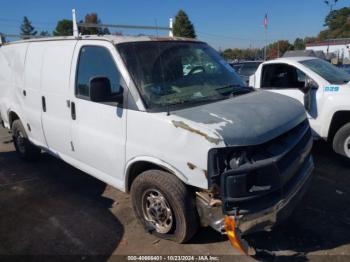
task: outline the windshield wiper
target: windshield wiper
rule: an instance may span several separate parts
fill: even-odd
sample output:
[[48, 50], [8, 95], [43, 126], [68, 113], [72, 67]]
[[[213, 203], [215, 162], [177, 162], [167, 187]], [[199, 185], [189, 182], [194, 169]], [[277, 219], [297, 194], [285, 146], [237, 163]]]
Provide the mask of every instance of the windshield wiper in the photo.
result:
[[246, 88], [246, 87], [241, 85], [235, 84], [228, 84], [230, 85], [226, 85], [215, 89], [216, 90], [220, 90], [230, 88]]
[[235, 96], [252, 92], [254, 89], [250, 87], [239, 85], [231, 84], [233, 85], [228, 85], [215, 89], [218, 90], [230, 88], [236, 88], [238, 89], [231, 90], [228, 92], [227, 93], [232, 96]]

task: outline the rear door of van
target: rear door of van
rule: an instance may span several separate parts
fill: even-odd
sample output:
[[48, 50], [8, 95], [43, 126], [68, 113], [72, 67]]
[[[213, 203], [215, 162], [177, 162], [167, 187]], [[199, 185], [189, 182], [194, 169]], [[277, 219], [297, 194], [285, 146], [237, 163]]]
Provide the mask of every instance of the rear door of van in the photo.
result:
[[77, 42], [76, 40], [66, 40], [62, 41], [49, 41], [45, 42], [45, 50], [43, 58], [41, 84], [41, 88], [42, 124], [48, 147], [53, 153], [67, 161], [66, 156], [70, 156], [72, 153], [71, 134], [70, 129], [71, 121], [69, 103], [69, 98], [70, 76], [71, 69], [74, 50]]

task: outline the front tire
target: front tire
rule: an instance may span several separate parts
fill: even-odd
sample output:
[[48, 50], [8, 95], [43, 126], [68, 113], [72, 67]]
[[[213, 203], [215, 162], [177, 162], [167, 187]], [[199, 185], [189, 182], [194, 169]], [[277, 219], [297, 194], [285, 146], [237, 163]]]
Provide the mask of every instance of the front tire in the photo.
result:
[[18, 154], [19, 154], [22, 159], [27, 160], [35, 160], [39, 158], [41, 153], [41, 150], [30, 142], [27, 135], [25, 130], [20, 120], [15, 120], [12, 125], [12, 134], [14, 145]]
[[348, 123], [341, 127], [336, 133], [333, 140], [333, 150], [337, 153], [342, 155], [348, 158], [350, 158], [350, 123]]
[[173, 175], [160, 170], [148, 170], [137, 176], [131, 187], [131, 194], [134, 211], [139, 221], [145, 228], [149, 232], [161, 238], [176, 241], [174, 242], [183, 243], [189, 240], [197, 232], [198, 226], [198, 219], [195, 207], [194, 197], [186, 186], [177, 178]]

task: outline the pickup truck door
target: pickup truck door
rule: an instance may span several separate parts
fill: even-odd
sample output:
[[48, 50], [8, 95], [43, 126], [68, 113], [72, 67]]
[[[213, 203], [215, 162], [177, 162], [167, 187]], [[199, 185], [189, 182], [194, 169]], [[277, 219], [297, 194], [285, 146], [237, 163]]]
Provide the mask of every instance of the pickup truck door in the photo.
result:
[[299, 69], [291, 65], [283, 63], [268, 63], [263, 65], [262, 64], [261, 72], [260, 87], [263, 89], [274, 92], [289, 96], [299, 101], [304, 104], [305, 99], [311, 99], [310, 107], [311, 108], [307, 110], [308, 118], [317, 118], [317, 109], [315, 90], [311, 90], [309, 94], [311, 98], [307, 98], [301, 89], [305, 86], [305, 81], [307, 77], [306, 74]]
[[121, 88], [126, 89], [116, 63], [118, 59], [117, 52], [114, 46], [108, 42], [98, 41], [91, 41], [91, 43], [83, 42], [78, 42], [73, 59], [73, 69], [71, 73], [75, 75], [74, 88], [71, 93], [70, 103], [71, 113], [72, 150], [75, 158], [78, 162], [77, 166], [81, 169], [102, 180], [119, 188], [123, 188], [126, 134], [126, 122], [127, 110], [123, 108], [123, 104], [112, 102], [107, 103], [99, 102], [94, 102], [90, 100], [89, 87], [90, 80], [95, 77], [107, 77], [111, 84], [111, 93], [119, 92]]

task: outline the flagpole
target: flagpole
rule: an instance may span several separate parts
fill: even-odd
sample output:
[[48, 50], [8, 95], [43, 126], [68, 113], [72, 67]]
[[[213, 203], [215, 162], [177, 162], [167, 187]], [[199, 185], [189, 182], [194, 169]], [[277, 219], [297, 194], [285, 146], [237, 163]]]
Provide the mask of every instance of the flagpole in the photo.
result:
[[266, 61], [267, 51], [267, 29], [265, 26], [265, 40], [264, 55], [264, 61]]
[[266, 12], [264, 20], [265, 41], [264, 54], [264, 61], [266, 61], [267, 55], [267, 36], [268, 20], [268, 16], [267, 12]]

